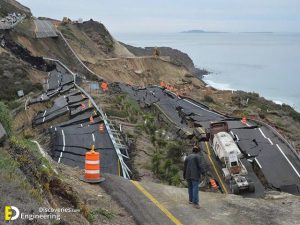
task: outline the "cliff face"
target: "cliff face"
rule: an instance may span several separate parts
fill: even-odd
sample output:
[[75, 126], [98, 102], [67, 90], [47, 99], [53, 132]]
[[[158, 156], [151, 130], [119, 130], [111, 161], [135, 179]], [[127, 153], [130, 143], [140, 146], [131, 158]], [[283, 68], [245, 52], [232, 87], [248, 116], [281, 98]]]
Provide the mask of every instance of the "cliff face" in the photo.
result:
[[[179, 50], [168, 47], [158, 47], [161, 56], [170, 56], [171, 60], [171, 62], [177, 65], [183, 66], [187, 68], [189, 72], [195, 75], [200, 78], [204, 75], [208, 74], [208, 71], [199, 69], [200, 68], [196, 68], [192, 60], [187, 54], [180, 51]], [[143, 48], [131, 46], [126, 44], [122, 43], [127, 49], [135, 55], [138, 56], [153, 55], [154, 47], [149, 47]]]
[[14, 0], [0, 0], [0, 6], [1, 8], [0, 13], [0, 17], [4, 17], [7, 16], [8, 13], [14, 13], [12, 12], [18, 13], [25, 14], [30, 17], [31, 16], [32, 16], [30, 9], [24, 6], [18, 2]]
[[105, 53], [109, 53], [113, 50], [114, 42], [112, 37], [106, 28], [102, 23], [95, 21], [91, 20], [85, 22], [81, 24], [78, 24], [79, 28], [87, 34], [89, 38], [97, 44], [99, 48], [101, 48]]

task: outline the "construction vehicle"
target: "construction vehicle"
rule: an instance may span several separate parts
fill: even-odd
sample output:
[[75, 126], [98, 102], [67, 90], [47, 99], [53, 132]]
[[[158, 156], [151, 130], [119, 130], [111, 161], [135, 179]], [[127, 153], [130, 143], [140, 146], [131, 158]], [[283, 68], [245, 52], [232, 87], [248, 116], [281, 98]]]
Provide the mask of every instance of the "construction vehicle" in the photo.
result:
[[217, 159], [221, 162], [222, 166], [222, 173], [225, 180], [229, 183], [230, 189], [233, 194], [239, 194], [243, 190], [251, 192], [255, 192], [255, 187], [253, 182], [248, 178], [246, 178], [248, 172], [247, 170], [241, 161], [242, 154], [229, 131], [228, 125], [226, 121], [217, 122], [211, 123], [209, 128], [206, 131], [206, 140], [208, 140], [215, 154]]

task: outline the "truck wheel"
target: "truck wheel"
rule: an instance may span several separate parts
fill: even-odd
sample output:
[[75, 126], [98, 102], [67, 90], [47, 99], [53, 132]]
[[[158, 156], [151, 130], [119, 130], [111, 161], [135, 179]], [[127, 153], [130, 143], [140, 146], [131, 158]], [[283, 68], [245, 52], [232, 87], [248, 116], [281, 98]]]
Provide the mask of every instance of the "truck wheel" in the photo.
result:
[[232, 184], [230, 187], [232, 193], [238, 195], [239, 193], [239, 188], [237, 184]]
[[255, 192], [255, 187], [254, 183], [249, 183], [249, 189], [248, 187], [249, 192], [253, 192], [251, 193]]

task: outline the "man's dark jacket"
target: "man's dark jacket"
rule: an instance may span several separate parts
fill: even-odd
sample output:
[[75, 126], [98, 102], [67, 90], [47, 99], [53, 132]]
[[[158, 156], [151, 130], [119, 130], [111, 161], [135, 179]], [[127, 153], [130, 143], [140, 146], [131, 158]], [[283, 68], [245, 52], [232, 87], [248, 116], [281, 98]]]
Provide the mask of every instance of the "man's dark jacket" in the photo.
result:
[[201, 175], [205, 173], [205, 165], [203, 165], [203, 160], [199, 153], [193, 153], [188, 156], [187, 157], [184, 163], [184, 168], [183, 175], [184, 179], [189, 180], [189, 179], [193, 180], [197, 180], [200, 181]]

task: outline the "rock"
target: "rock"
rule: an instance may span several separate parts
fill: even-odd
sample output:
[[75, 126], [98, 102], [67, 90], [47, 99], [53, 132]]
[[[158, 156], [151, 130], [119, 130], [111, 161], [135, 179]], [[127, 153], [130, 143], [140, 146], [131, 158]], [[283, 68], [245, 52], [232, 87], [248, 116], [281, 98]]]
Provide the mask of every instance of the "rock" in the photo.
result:
[[140, 75], [144, 72], [141, 70], [135, 70], [135, 72], [134, 70], [135, 74]]
[[7, 134], [1, 123], [0, 124], [0, 144], [2, 144], [6, 138], [7, 136]]

